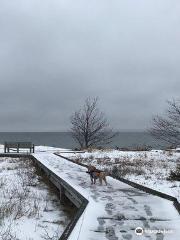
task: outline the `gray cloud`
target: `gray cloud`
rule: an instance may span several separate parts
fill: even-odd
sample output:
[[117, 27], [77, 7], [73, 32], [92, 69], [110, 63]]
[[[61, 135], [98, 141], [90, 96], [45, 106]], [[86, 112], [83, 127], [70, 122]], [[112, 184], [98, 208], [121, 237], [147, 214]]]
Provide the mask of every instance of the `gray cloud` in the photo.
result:
[[179, 45], [180, 39], [180, 33], [179, 29], [180, 23], [180, 3], [176, 0], [148, 0], [128, 1], [118, 0], [112, 1], [64, 0], [60, 1], [40, 0], [34, 1], [30, 0], [4, 1], [0, 0], [1, 5], [0, 12], [0, 104], [1, 111], [0, 124], [0, 131], [65, 131], [69, 129], [69, 117], [74, 110], [82, 106], [86, 96], [99, 96], [99, 106], [108, 114], [110, 123], [118, 130], [143, 130], [149, 125], [152, 115], [162, 114], [166, 105], [165, 101], [174, 97], [179, 97], [180, 81], [180, 49]]

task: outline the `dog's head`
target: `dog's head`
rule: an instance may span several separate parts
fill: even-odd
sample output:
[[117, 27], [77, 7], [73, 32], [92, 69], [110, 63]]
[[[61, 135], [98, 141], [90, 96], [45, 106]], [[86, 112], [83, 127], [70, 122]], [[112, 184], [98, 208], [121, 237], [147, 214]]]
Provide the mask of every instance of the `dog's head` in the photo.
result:
[[95, 166], [89, 166], [88, 169], [88, 171], [95, 171], [96, 167], [95, 169]]

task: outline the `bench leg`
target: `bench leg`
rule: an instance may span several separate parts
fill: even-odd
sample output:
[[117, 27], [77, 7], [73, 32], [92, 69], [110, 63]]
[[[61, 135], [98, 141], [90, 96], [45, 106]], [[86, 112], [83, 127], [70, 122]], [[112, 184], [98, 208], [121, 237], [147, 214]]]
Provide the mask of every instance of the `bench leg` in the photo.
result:
[[19, 153], [19, 147], [17, 147], [17, 153]]

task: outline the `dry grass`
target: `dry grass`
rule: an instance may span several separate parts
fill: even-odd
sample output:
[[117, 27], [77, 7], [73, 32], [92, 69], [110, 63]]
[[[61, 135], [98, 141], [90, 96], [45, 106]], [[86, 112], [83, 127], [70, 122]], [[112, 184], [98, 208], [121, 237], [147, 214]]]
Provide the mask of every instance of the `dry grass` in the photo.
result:
[[[98, 168], [106, 168], [106, 167], [110, 170], [111, 174], [116, 173], [120, 177], [127, 177], [131, 175], [138, 176], [143, 176], [146, 180], [151, 178], [151, 175], [156, 174], [158, 180], [163, 178], [166, 179], [165, 173], [166, 173], [170, 172], [169, 165], [168, 161], [163, 160], [165, 159], [158, 158], [154, 156], [149, 157], [148, 152], [146, 151], [142, 152], [138, 152], [132, 157], [131, 155], [127, 154], [112, 158], [108, 156], [108, 152], [107, 150], [107, 155], [103, 153], [103, 157], [99, 157], [96, 153], [96, 157], [92, 154], [91, 154], [87, 157], [83, 157], [83, 155], [79, 154], [76, 158], [72, 158], [75, 162], [82, 163], [89, 165], [94, 165]], [[172, 157], [173, 153], [169, 151], [164, 154], [167, 154], [167, 157]], [[113, 151], [110, 148], [109, 151]], [[163, 171], [159, 171], [160, 168]]]
[[[0, 240], [17, 240], [16, 234], [13, 231], [12, 225], [14, 224], [16, 220], [23, 218], [21, 217], [34, 218], [37, 220], [41, 218], [42, 212], [49, 212], [56, 209], [60, 208], [59, 195], [59, 191], [46, 177], [34, 163], [31, 159], [23, 158], [17, 158], [15, 159], [5, 160], [8, 161], [7, 167], [3, 166], [0, 170], [7, 174], [2, 178], [0, 178], [0, 192], [1, 196], [0, 209]], [[62, 220], [61, 225], [64, 226], [71, 219], [76, 209], [75, 209], [69, 205], [64, 208], [64, 211], [61, 206], [61, 210], [65, 213], [62, 215], [66, 216], [67, 221], [63, 222]], [[7, 185], [9, 173], [16, 175], [16, 181], [12, 182], [10, 186]], [[55, 233], [52, 239], [59, 239], [59, 234]], [[37, 189], [42, 190], [38, 194]], [[43, 194], [44, 190], [49, 194]], [[47, 234], [45, 232], [44, 239], [49, 239], [45, 238]], [[6, 222], [9, 222], [9, 225], [7, 226]]]

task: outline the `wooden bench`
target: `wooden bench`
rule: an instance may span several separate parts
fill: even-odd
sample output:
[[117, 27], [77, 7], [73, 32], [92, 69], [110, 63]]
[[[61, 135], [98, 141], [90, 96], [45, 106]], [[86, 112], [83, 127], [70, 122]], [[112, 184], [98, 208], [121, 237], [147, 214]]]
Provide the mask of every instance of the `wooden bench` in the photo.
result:
[[31, 142], [5, 142], [4, 146], [4, 150], [5, 154], [7, 151], [9, 154], [10, 148], [17, 149], [17, 153], [19, 153], [19, 149], [30, 149], [30, 154], [33, 150], [33, 154], [35, 149], [34, 143], [33, 145]]

